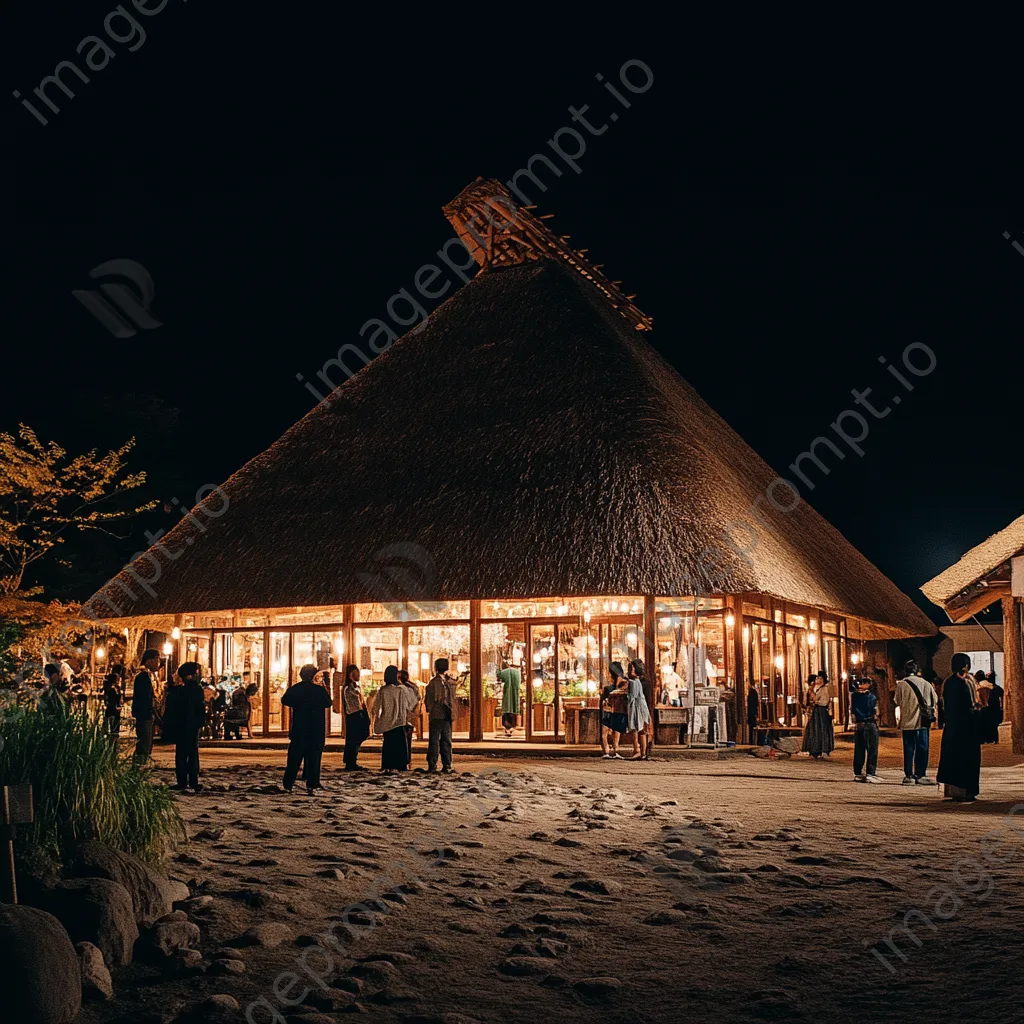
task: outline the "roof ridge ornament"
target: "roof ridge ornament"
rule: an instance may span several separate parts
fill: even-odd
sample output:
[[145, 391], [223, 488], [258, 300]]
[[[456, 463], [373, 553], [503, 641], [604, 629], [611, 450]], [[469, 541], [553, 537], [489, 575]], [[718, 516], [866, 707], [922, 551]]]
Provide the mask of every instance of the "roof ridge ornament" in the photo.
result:
[[542, 221], [552, 215], [533, 216], [534, 206], [517, 204], [505, 186], [494, 179], [478, 178], [442, 209], [455, 229], [460, 239], [482, 269], [526, 264], [546, 259], [563, 262], [602, 292], [614, 309], [638, 330], [652, 330], [653, 319], [642, 312], [618, 286], [621, 282], [613, 282], [600, 271], [601, 264], [592, 264], [586, 257], [587, 249], [575, 249], [565, 244], [569, 235], [556, 236]]

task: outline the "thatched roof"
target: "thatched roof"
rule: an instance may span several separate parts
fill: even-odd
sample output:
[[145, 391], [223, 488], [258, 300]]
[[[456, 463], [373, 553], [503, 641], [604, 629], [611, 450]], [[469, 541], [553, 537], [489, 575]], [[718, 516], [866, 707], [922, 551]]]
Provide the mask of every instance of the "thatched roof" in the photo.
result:
[[1024, 516], [1020, 516], [1005, 528], [968, 551], [953, 565], [923, 585], [920, 590], [933, 602], [941, 606], [963, 592], [979, 583], [987, 576], [1001, 567], [1013, 557], [1024, 552]]
[[[640, 594], [664, 595], [757, 591], [882, 623], [890, 635], [928, 635], [936, 629], [904, 594], [803, 501], [791, 513], [775, 512], [762, 497], [776, 475], [644, 340], [646, 334], [579, 270], [554, 257], [484, 270], [449, 299], [420, 327], [394, 344], [222, 485], [231, 506], [202, 531], [185, 519], [162, 541], [178, 558], [150, 552], [163, 569], [147, 594], [125, 571], [98, 594], [91, 605], [102, 615], [105, 592], [125, 615], [354, 603], [380, 599], [382, 564], [389, 600]], [[138, 562], [136, 572], [149, 579], [153, 563]], [[391, 569], [411, 561], [420, 564], [404, 575]], [[735, 554], [734, 543], [753, 549], [746, 560]], [[756, 527], [756, 548], [746, 526]]]

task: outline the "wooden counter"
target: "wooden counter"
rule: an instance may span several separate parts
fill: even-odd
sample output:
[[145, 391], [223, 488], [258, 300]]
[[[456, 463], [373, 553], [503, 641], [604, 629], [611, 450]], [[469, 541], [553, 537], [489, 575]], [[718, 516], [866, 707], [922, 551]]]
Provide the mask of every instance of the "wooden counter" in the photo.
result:
[[600, 709], [587, 707], [565, 707], [565, 741], [567, 745], [598, 745], [600, 741]]

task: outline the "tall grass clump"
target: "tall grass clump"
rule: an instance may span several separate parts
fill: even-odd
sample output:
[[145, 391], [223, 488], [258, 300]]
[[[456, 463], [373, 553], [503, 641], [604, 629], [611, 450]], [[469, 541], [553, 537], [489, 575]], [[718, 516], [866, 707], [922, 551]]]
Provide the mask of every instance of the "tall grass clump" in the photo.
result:
[[89, 721], [83, 714], [69, 712], [61, 702], [6, 710], [0, 723], [0, 784], [32, 784], [35, 822], [18, 828], [18, 845], [35, 845], [62, 862], [76, 845], [87, 839], [96, 839], [114, 848], [152, 862], [158, 862], [185, 837], [184, 827], [170, 790], [152, 781], [150, 769], [136, 766], [100, 722]]

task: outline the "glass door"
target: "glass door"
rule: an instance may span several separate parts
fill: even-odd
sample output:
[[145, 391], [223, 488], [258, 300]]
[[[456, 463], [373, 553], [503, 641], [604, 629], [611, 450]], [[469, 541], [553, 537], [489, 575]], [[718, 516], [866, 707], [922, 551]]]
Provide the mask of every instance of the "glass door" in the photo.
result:
[[530, 623], [528, 627], [528, 643], [527, 648], [530, 653], [530, 671], [526, 689], [525, 711], [527, 740], [552, 741], [556, 735], [555, 698], [558, 681], [558, 665], [561, 655], [556, 649], [556, 635], [559, 628], [553, 624]]

